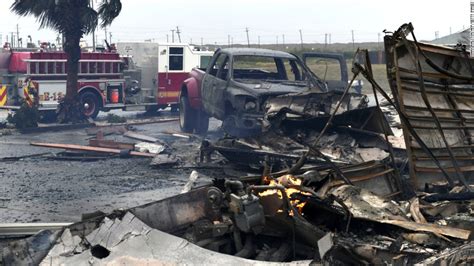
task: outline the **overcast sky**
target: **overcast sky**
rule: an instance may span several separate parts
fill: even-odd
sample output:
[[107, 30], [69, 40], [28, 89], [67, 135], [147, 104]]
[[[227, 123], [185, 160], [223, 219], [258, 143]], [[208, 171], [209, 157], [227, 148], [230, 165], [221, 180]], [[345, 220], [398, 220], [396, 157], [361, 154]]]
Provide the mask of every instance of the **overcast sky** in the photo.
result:
[[[116, 19], [110, 29], [113, 41], [140, 41], [151, 39], [160, 42], [166, 41], [166, 34], [171, 42], [171, 29], [180, 28], [182, 41], [200, 43], [201, 38], [207, 43], [227, 44], [229, 34], [236, 43], [246, 43], [245, 27], [249, 28], [250, 42], [257, 43], [259, 35], [262, 43], [274, 43], [278, 40], [281, 44], [284, 34], [286, 43], [299, 42], [299, 29], [302, 30], [304, 42], [315, 42], [324, 43], [326, 33], [330, 33], [332, 42], [351, 42], [352, 38], [351, 30], [354, 31], [355, 42], [378, 41], [378, 36], [385, 29], [392, 31], [405, 22], [413, 22], [418, 39], [430, 40], [435, 38], [435, 32], [438, 31], [440, 37], [470, 26], [470, 0], [454, 0], [450, 1], [440, 0], [423, 1], [409, 0], [352, 0], [200, 0], [196, 1], [188, 0], [122, 0], [123, 8], [121, 15]], [[16, 31], [16, 25], [19, 24], [20, 34], [25, 40], [27, 35], [32, 35], [33, 40], [53, 41], [56, 35], [52, 30], [39, 29], [34, 18], [20, 18], [10, 12], [9, 7], [14, 0], [0, 0], [0, 32], [5, 42], [5, 35]], [[104, 30], [100, 29], [96, 34], [100, 39], [104, 39]]]

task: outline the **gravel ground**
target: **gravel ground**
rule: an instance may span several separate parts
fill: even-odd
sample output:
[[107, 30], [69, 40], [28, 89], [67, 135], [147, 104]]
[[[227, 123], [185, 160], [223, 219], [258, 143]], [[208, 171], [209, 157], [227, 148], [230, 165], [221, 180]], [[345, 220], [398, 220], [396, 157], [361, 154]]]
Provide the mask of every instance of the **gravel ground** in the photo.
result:
[[[0, 162], [0, 222], [72, 222], [80, 220], [81, 214], [99, 211], [109, 212], [118, 208], [127, 208], [157, 200], [179, 193], [186, 182], [191, 171], [190, 169], [153, 169], [149, 165], [151, 159], [145, 158], [131, 158], [127, 159], [115, 158], [92, 162], [62, 161], [49, 160], [41, 157], [23, 159], [19, 161]], [[11, 135], [0, 136], [0, 158], [16, 156], [22, 156], [50, 152], [56, 153], [62, 150], [33, 147], [28, 144], [33, 141], [76, 144], [86, 145], [88, 137], [84, 129], [77, 130], [36, 134], [20, 134], [15, 132]], [[174, 137], [161, 132], [166, 131], [179, 131], [179, 122], [168, 122], [166, 123], [134, 126], [138, 133], [158, 138], [165, 141], [170, 147], [170, 152], [183, 158], [184, 162], [191, 163], [199, 156], [200, 139], [191, 140]], [[135, 141], [116, 135], [112, 135], [105, 138], [118, 141], [129, 142]], [[115, 111], [115, 114], [131, 118], [140, 113]], [[220, 123], [215, 120], [211, 120], [211, 132], [216, 131]], [[174, 117], [171, 113], [165, 111], [160, 114], [165, 118]], [[0, 110], [0, 122], [6, 117], [6, 113]], [[105, 115], [101, 114], [100, 119], [104, 119]]]

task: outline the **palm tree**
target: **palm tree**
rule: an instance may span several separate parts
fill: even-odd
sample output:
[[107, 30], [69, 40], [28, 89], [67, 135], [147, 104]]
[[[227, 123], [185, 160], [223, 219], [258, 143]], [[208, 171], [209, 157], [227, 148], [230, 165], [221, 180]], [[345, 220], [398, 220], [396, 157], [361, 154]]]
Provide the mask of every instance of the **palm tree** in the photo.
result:
[[114, 19], [118, 16], [122, 8], [121, 0], [102, 0], [97, 11], [92, 6], [91, 0], [15, 0], [10, 9], [15, 13], [21, 16], [26, 16], [31, 15], [37, 18], [41, 28], [50, 28], [56, 30], [64, 36], [65, 40], [63, 48], [68, 57], [67, 64], [67, 86], [65, 98], [60, 104], [60, 115], [63, 121], [68, 121], [77, 119], [82, 108], [77, 98], [77, 88], [79, 61], [81, 56], [80, 40], [83, 36], [94, 32], [99, 23], [103, 27], [110, 25]]

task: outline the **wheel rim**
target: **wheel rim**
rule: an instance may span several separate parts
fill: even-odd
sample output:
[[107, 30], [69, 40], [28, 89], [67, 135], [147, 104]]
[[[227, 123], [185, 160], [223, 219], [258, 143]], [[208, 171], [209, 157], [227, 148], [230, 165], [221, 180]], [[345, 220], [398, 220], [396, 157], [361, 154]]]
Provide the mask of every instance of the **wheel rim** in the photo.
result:
[[90, 97], [84, 97], [82, 100], [83, 113], [85, 116], [89, 116], [93, 115], [96, 109], [96, 104], [94, 99]]

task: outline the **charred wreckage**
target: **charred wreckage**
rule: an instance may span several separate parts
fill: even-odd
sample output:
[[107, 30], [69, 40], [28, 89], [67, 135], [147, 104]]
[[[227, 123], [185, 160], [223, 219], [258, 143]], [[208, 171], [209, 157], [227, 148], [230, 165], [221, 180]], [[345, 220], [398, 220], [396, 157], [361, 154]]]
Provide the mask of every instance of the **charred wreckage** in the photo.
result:
[[[318, 92], [311, 91], [277, 96], [265, 101], [264, 133], [244, 138], [227, 137], [214, 141], [203, 140], [200, 152], [200, 165], [221, 164], [227, 178], [215, 178], [212, 183], [163, 200], [130, 209], [95, 215], [57, 231], [44, 230], [33, 236], [5, 244], [2, 257], [4, 264], [130, 264], [158, 263], [211, 264], [264, 264], [268, 262], [343, 264], [409, 264], [474, 263], [474, 247], [472, 243], [473, 217], [472, 140], [474, 93], [471, 60], [463, 47], [449, 48], [424, 44], [417, 41], [411, 24], [405, 24], [392, 34], [386, 36], [387, 71], [391, 92], [391, 97], [374, 80], [367, 51], [357, 51], [353, 67], [354, 76], [363, 75], [372, 85], [375, 104], [370, 106], [368, 96], [348, 92], [352, 82], [342, 91]], [[402, 128], [403, 136], [394, 136], [394, 130]], [[194, 172], [189, 179], [197, 178]]]

